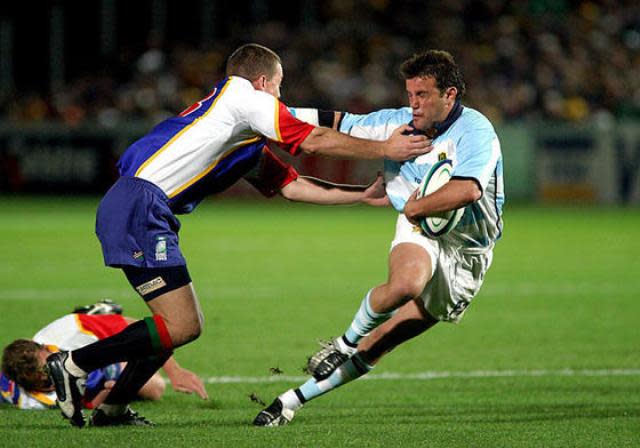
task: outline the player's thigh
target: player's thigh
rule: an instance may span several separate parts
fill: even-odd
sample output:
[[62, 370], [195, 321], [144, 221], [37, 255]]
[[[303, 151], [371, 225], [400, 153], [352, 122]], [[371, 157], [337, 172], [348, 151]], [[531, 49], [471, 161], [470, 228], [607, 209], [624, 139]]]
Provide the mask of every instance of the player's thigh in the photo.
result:
[[[408, 221], [404, 214], [399, 214], [396, 224], [396, 231], [391, 246], [389, 261], [389, 275], [388, 284], [395, 288], [399, 288], [398, 293], [406, 292], [410, 296], [414, 297], [421, 293], [427, 283], [433, 275], [437, 262], [440, 250], [438, 242], [425, 237], [418, 228]], [[402, 292], [402, 287], [409, 290]]]
[[388, 283], [390, 287], [397, 291], [397, 294], [403, 296], [416, 297], [423, 291], [427, 283], [431, 278], [433, 271], [433, 264], [431, 255], [423, 246], [408, 242], [395, 245], [389, 256], [389, 274]]

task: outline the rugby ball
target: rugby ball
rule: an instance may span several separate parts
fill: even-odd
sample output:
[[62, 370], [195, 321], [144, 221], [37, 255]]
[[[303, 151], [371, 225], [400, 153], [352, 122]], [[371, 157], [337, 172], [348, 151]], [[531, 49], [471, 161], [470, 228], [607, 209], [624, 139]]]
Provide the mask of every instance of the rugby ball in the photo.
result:
[[[452, 230], [459, 222], [464, 212], [464, 207], [424, 218], [420, 219], [420, 226], [423, 233], [428, 237], [435, 238], [442, 236]], [[452, 175], [453, 167], [451, 159], [444, 159], [435, 163], [419, 185], [417, 197], [419, 199], [433, 193], [439, 189], [449, 181]]]

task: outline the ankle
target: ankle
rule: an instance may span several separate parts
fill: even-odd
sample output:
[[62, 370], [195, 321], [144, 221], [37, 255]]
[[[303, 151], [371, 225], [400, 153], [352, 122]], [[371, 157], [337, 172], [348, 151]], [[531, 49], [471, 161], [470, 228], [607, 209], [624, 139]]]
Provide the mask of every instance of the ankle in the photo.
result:
[[72, 375], [76, 377], [82, 378], [87, 376], [89, 374], [85, 370], [81, 369], [73, 360], [72, 356], [72, 352], [69, 352], [64, 362], [64, 368]]
[[352, 342], [344, 335], [336, 339], [335, 343], [336, 347], [341, 353], [345, 355], [350, 356], [357, 352], [357, 343]]
[[127, 404], [111, 404], [103, 403], [97, 408], [102, 411], [108, 416], [113, 417], [122, 415], [125, 413], [128, 406]]

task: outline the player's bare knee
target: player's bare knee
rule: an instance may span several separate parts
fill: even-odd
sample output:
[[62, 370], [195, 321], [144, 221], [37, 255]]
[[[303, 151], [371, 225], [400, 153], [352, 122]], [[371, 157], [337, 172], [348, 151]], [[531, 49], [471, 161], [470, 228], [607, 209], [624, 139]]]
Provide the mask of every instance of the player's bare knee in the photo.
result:
[[[191, 327], [189, 328], [184, 328], [179, 331], [175, 333], [175, 338], [173, 342], [174, 347], [182, 346], [187, 344], [195, 340], [199, 337], [201, 332], [196, 328]], [[171, 337], [174, 338], [174, 336]]]
[[192, 341], [198, 339], [202, 333], [203, 325], [203, 324], [199, 319], [198, 321], [193, 323], [189, 336], [189, 341]]
[[401, 305], [419, 296], [422, 292], [424, 288], [424, 284], [421, 282], [414, 279], [404, 279], [396, 281], [390, 283], [391, 296], [396, 304]]

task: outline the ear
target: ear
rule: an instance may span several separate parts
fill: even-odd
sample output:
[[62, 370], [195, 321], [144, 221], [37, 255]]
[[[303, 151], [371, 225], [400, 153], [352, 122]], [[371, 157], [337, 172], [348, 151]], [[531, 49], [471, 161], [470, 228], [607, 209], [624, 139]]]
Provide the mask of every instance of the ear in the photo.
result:
[[252, 84], [256, 90], [264, 91], [266, 88], [267, 83], [267, 79], [266, 75], [261, 75], [253, 81]]
[[458, 92], [456, 87], [449, 87], [445, 90], [445, 94], [448, 100], [454, 101], [458, 98], [457, 97]]

